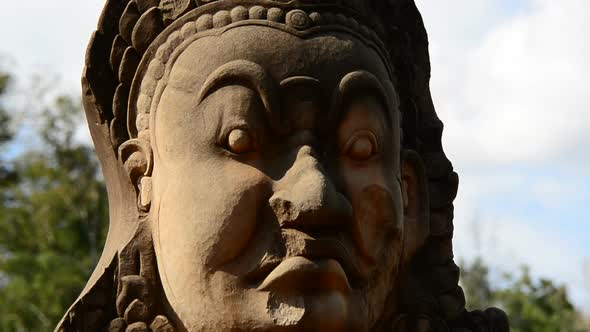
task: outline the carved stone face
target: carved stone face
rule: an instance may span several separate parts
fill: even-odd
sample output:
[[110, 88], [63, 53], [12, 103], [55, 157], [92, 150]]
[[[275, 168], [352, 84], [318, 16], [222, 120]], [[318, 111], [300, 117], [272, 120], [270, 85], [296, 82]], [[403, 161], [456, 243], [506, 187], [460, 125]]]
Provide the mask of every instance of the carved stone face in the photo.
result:
[[393, 295], [402, 257], [404, 218], [400, 165], [399, 116], [386, 68], [378, 54], [355, 37], [342, 33], [320, 34], [304, 38], [273, 28], [252, 26], [229, 30], [220, 35], [201, 38], [191, 44], [176, 60], [157, 109], [151, 134], [154, 156], [152, 220], [154, 224], [154, 241], [161, 281], [170, 304], [189, 331], [256, 330], [368, 330], [386, 309], [388, 297]]

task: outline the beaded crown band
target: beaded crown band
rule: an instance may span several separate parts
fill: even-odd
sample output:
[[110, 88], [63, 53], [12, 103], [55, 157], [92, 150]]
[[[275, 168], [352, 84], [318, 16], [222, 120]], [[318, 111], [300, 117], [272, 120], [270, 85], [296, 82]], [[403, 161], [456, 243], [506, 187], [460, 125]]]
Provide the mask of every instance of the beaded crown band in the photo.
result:
[[334, 8], [319, 8], [313, 5], [307, 5], [294, 7], [280, 4], [261, 5], [259, 1], [241, 1], [237, 6], [231, 2], [220, 2], [205, 6], [187, 14], [172, 25], [168, 27], [166, 33], [156, 39], [144, 57], [140, 64], [131, 89], [129, 104], [128, 122], [127, 126], [131, 137], [138, 136], [148, 139], [149, 118], [157, 106], [159, 98], [165, 85], [160, 82], [165, 82], [175, 58], [189, 45], [194, 41], [202, 37], [217, 34], [240, 26], [251, 25], [269, 26], [303, 36], [312, 34], [322, 31], [344, 31], [358, 36], [363, 41], [380, 53], [385, 63], [388, 63], [384, 44], [373, 29], [361, 23], [349, 13], [341, 11], [334, 11]]
[[371, 1], [354, 0], [135, 0], [108, 0], [95, 33], [89, 46], [83, 82], [88, 95], [93, 95], [100, 120], [109, 123], [111, 143], [116, 151], [128, 138], [146, 137], [145, 132], [149, 126], [149, 116], [153, 102], [158, 99], [158, 88], [161, 82], [165, 80], [175, 53], [198, 38], [215, 34], [243, 25], [257, 25], [274, 27], [301, 36], [329, 30], [347, 32], [357, 36], [380, 54], [385, 63], [389, 63], [385, 44], [380, 37], [382, 29], [378, 20], [371, 19]]

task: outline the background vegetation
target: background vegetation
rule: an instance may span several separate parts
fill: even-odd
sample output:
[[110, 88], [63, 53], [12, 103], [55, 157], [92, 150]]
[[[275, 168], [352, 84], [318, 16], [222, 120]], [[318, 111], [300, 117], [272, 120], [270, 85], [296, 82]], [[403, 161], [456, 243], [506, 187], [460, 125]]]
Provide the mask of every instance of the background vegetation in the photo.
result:
[[[105, 189], [101, 179], [99, 166], [91, 147], [74, 139], [76, 127], [83, 122], [80, 102], [77, 97], [61, 96], [46, 105], [41, 99], [29, 101], [41, 110], [30, 113], [34, 118], [24, 118], [6, 102], [6, 96], [11, 86], [11, 78], [7, 73], [0, 74], [0, 331], [50, 331], [80, 292], [99, 257], [106, 232], [108, 209]], [[467, 297], [469, 309], [497, 306], [507, 311], [511, 319], [512, 332], [563, 332], [590, 331], [588, 323], [571, 303], [566, 288], [549, 280], [534, 280], [526, 267], [514, 274], [506, 274], [499, 280], [492, 280], [488, 266], [481, 258], [469, 264], [463, 264], [462, 283]], [[36, 144], [28, 148], [19, 147], [16, 134], [22, 131], [35, 138]]]
[[14, 123], [17, 113], [4, 103], [7, 90], [10, 86], [10, 76], [3, 74], [0, 78], [0, 162], [0, 331], [51, 331], [85, 284], [102, 250], [108, 213], [106, 192], [100, 177], [99, 166], [92, 149], [88, 146], [74, 141], [74, 133], [82, 118], [80, 102], [77, 98], [58, 96], [51, 105], [41, 106], [40, 112], [33, 112], [35, 119], [19, 119], [20, 125], [27, 124], [32, 128], [21, 128], [40, 140], [35, 148], [7, 153], [15, 137]]

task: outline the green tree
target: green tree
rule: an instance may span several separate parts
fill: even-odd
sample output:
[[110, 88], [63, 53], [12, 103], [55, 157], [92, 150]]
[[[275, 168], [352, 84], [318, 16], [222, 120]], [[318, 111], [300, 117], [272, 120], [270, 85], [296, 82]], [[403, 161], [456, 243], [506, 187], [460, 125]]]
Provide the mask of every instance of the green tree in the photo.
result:
[[570, 301], [565, 286], [556, 286], [551, 280], [543, 279], [536, 281], [531, 278], [529, 269], [525, 267], [518, 278], [507, 277], [510, 282], [510, 286], [504, 289], [498, 290], [495, 295], [505, 309], [509, 314], [514, 331], [519, 332], [560, 331], [580, 331], [581, 323], [581, 318]]
[[553, 281], [546, 279], [535, 280], [531, 276], [528, 267], [522, 267], [518, 276], [505, 275], [502, 287], [492, 287], [489, 276], [489, 268], [482, 259], [478, 258], [471, 264], [466, 265], [461, 276], [461, 283], [466, 295], [468, 309], [479, 309], [491, 306], [497, 306], [506, 311], [510, 320], [511, 331], [516, 332], [577, 332], [590, 331], [583, 318], [573, 305], [569, 298], [566, 287], [556, 285]]
[[481, 257], [476, 258], [472, 264], [467, 266], [467, 268], [463, 269], [461, 276], [461, 284], [464, 290], [466, 298], [468, 299], [467, 306], [467, 310], [475, 310], [489, 307], [490, 305], [494, 305], [493, 292], [489, 279], [489, 269]]
[[3, 157], [2, 158], [3, 153], [6, 148], [6, 144], [13, 138], [13, 133], [11, 127], [11, 119], [7, 111], [4, 106], [4, 101], [2, 97], [4, 96], [9, 85], [10, 80], [10, 76], [4, 73], [0, 73], [0, 187], [4, 184], [13, 179], [14, 174], [9, 170]]
[[9, 85], [10, 80], [10, 76], [5, 73], [0, 73], [0, 149], [7, 142], [11, 140], [13, 136], [10, 126], [11, 120], [3, 104], [2, 96], [5, 95], [7, 89]]
[[42, 145], [36, 150], [23, 152], [11, 161], [3, 161], [4, 166], [13, 176], [0, 183], [0, 331], [51, 331], [67, 308], [81, 291], [97, 260], [104, 241], [106, 220], [108, 214], [106, 192], [99, 174], [99, 167], [93, 151], [87, 146], [77, 143], [73, 139], [76, 125], [81, 122], [81, 109], [80, 102], [69, 97], [59, 97], [54, 104], [40, 114], [40, 134]]

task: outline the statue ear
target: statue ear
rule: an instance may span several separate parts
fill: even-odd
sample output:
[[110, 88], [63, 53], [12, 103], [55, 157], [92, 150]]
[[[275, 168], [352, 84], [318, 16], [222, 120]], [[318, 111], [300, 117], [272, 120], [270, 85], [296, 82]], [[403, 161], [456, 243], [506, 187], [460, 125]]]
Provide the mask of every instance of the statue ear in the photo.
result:
[[411, 259], [418, 249], [423, 246], [430, 232], [429, 213], [430, 208], [428, 190], [428, 184], [425, 169], [421, 158], [414, 150], [405, 150], [402, 152], [401, 173], [401, 179], [403, 199], [404, 223], [404, 259], [406, 262]]
[[141, 211], [148, 211], [151, 204], [152, 190], [152, 179], [151, 179], [153, 164], [152, 150], [149, 142], [139, 139], [133, 139], [125, 142], [119, 149], [119, 159], [122, 163], [126, 172], [130, 179], [135, 189], [137, 197], [138, 207]]

